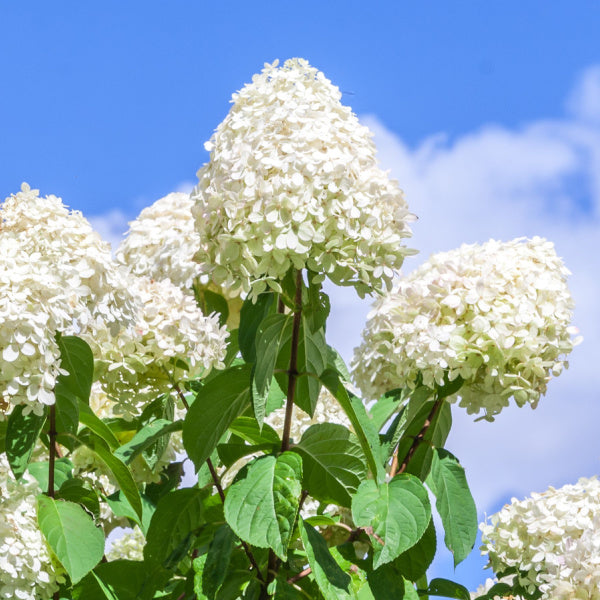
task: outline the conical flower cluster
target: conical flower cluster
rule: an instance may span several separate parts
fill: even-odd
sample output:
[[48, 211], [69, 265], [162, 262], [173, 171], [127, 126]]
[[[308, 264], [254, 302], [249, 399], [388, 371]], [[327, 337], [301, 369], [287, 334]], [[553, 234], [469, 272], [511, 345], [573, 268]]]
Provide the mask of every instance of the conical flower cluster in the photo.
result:
[[403, 239], [411, 235], [408, 223], [412, 220], [401, 190], [378, 166], [370, 131], [360, 124], [350, 108], [342, 105], [340, 91], [320, 72], [301, 59], [291, 59], [278, 69], [277, 62], [268, 66], [239, 92], [233, 95], [233, 107], [206, 146], [211, 152], [210, 162], [198, 172], [199, 182], [192, 195], [200, 245], [197, 258], [213, 282], [228, 289], [257, 294], [269, 286], [278, 289], [276, 281], [282, 279], [290, 268], [308, 268], [342, 285], [353, 285], [361, 295], [387, 286], [409, 252], [402, 244]]

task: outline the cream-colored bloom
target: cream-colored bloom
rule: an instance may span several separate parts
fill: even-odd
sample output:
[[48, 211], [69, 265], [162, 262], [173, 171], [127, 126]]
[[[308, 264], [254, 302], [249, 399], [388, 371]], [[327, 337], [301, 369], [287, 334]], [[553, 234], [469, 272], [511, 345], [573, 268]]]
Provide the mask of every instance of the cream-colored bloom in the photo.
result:
[[191, 288], [195, 279], [201, 275], [200, 265], [192, 259], [200, 245], [200, 238], [196, 230], [191, 210], [193, 203], [188, 193], [170, 193], [142, 211], [136, 219], [129, 223], [130, 227], [126, 237], [119, 246], [116, 252], [117, 259], [123, 264], [129, 266], [135, 275], [149, 277], [155, 280], [170, 279], [176, 286], [186, 289]]
[[520, 501], [513, 498], [512, 502], [479, 526], [482, 531], [482, 554], [489, 555], [489, 564], [495, 572], [501, 572], [509, 567], [518, 569], [517, 580], [530, 593], [537, 589], [541, 591], [543, 600], [566, 599], [600, 600], [600, 482], [595, 478], [589, 479], [581, 478], [575, 485], [566, 485], [559, 489], [550, 488], [542, 494], [534, 493], [530, 497]]
[[14, 480], [5, 455], [3, 453], [0, 457], [0, 598], [24, 600], [50, 600], [65, 578], [63, 569], [52, 556], [37, 523], [36, 497], [41, 491], [36, 481], [27, 474], [18, 482]]
[[221, 368], [226, 349], [227, 329], [219, 325], [217, 315], [205, 316], [197, 306], [193, 297], [185, 293], [168, 280], [153, 281], [146, 277], [131, 277], [129, 282], [131, 292], [137, 301], [136, 326], [121, 331], [118, 336], [113, 336], [107, 331], [87, 340], [99, 358], [96, 362], [96, 374], [108, 394], [118, 405], [114, 412], [121, 411], [124, 415], [140, 413], [139, 408], [149, 400], [163, 393], [173, 393], [173, 383], [207, 374], [213, 368]]
[[458, 249], [434, 255], [411, 275], [399, 282], [394, 290], [376, 301], [364, 331], [362, 345], [356, 349], [353, 364], [355, 378], [363, 393], [370, 399], [397, 387], [414, 387], [421, 373], [424, 385], [442, 384], [446, 372], [451, 381], [460, 375], [465, 381], [459, 392], [460, 404], [471, 414], [482, 412], [490, 420], [504, 408], [512, 397], [519, 406], [530, 404], [534, 408], [552, 376], [557, 376], [568, 364], [565, 359], [577, 342], [570, 337], [576, 331], [571, 325], [573, 301], [566, 283], [568, 271], [556, 254], [552, 243], [537, 237], [531, 240], [519, 239], [504, 243], [492, 240], [482, 245], [463, 245]]
[[38, 191], [23, 184], [22, 191], [6, 199], [0, 206], [0, 395], [1, 413], [10, 412], [12, 405], [23, 404], [27, 410], [42, 415], [43, 407], [54, 403], [54, 386], [60, 371], [60, 354], [55, 338], [56, 333], [96, 335], [99, 330], [108, 330], [113, 334], [132, 320], [133, 304], [127, 288], [125, 272], [112, 259], [109, 246], [100, 239], [80, 212], [68, 210], [59, 198], [52, 196], [41, 198]]
[[408, 222], [412, 220], [401, 190], [378, 166], [370, 131], [360, 124], [351, 109], [342, 105], [340, 91], [320, 72], [301, 59], [291, 59], [278, 69], [276, 63], [269, 65], [239, 92], [233, 95], [233, 107], [206, 146], [211, 152], [210, 162], [198, 172], [199, 182], [192, 194], [200, 246], [197, 258], [212, 281], [229, 289], [257, 293], [268, 285], [278, 289], [275, 281], [283, 278], [290, 268], [308, 268], [330, 278], [335, 284], [354, 285], [361, 294], [386, 287], [410, 251], [401, 245], [402, 239], [411, 236]]

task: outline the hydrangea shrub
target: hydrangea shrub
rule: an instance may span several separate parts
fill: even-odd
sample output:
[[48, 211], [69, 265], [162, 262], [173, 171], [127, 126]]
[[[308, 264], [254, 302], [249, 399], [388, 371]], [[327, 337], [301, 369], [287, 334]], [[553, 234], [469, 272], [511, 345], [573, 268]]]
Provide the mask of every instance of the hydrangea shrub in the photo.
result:
[[[0, 205], [0, 511], [0, 597], [49, 600], [118, 599], [208, 600], [448, 598], [471, 600], [465, 586], [430, 574], [436, 552], [449, 552], [457, 565], [473, 550], [477, 532], [477, 513], [462, 465], [446, 446], [453, 402], [492, 420], [510, 400], [534, 407], [576, 342], [571, 325], [573, 303], [566, 284], [567, 271], [549, 242], [538, 238], [468, 246], [436, 256], [407, 278], [399, 278], [413, 218], [398, 184], [379, 168], [370, 132], [342, 102], [338, 88], [303, 59], [268, 65], [232, 98], [232, 108], [207, 145], [211, 155], [192, 194], [172, 193], [144, 209], [113, 256], [85, 219], [53, 196], [42, 198], [27, 186]], [[484, 545], [499, 581], [477, 592], [478, 597], [598, 598], [596, 480], [582, 480], [575, 488], [535, 497], [532, 506], [508, 508], [484, 527]], [[321, 287], [325, 279], [377, 297], [350, 374], [338, 352], [326, 342], [331, 301]], [[440, 521], [445, 549], [435, 542]]]

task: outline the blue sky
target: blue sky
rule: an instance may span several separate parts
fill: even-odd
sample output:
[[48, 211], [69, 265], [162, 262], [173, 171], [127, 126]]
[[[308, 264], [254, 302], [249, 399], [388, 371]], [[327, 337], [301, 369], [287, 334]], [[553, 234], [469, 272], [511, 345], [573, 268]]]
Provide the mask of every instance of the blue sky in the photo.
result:
[[[571, 369], [556, 380], [536, 411], [513, 409], [505, 411], [494, 424], [478, 423], [455, 410], [455, 429], [447, 446], [464, 462], [481, 512], [496, 510], [513, 495], [522, 496], [599, 472], [596, 424], [600, 418], [596, 377], [600, 327], [596, 300], [600, 295], [600, 47], [600, 2], [552, 3], [539, 1], [463, 2], [270, 2], [248, 2], [42, 2], [0, 2], [0, 198], [18, 190], [22, 180], [84, 212], [105, 235], [116, 240], [139, 210], [167, 193], [193, 184], [196, 170], [209, 158], [202, 146], [228, 111], [229, 98], [266, 62], [300, 55], [322, 70], [343, 91], [344, 99], [374, 132], [382, 163], [399, 181], [418, 220], [412, 245], [422, 253], [406, 265], [409, 271], [432, 252], [471, 242], [538, 234], [552, 239], [571, 271], [577, 323], [586, 340], [573, 354]], [[348, 359], [357, 345], [368, 306], [347, 290], [334, 292], [335, 319], [328, 334]], [[485, 578], [476, 551], [455, 576], [472, 589]], [[451, 576], [451, 559], [440, 559], [433, 574]]]

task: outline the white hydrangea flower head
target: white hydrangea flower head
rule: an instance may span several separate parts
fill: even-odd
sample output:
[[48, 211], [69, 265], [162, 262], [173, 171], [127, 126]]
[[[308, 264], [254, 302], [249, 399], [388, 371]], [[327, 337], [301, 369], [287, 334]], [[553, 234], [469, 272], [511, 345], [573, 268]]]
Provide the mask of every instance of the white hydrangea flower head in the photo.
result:
[[361, 295], [385, 288], [410, 251], [400, 242], [411, 235], [408, 223], [413, 220], [398, 184], [379, 168], [370, 132], [341, 101], [341, 93], [323, 74], [302, 59], [290, 59], [279, 69], [277, 61], [268, 66], [232, 98], [233, 106], [206, 146], [211, 153], [210, 162], [198, 171], [199, 182], [192, 194], [195, 205], [193, 210], [200, 238], [200, 249], [196, 256], [212, 281], [229, 289], [258, 294], [268, 286], [278, 289], [275, 281], [283, 278], [290, 268], [308, 268], [330, 278], [336, 284], [353, 285]]
[[101, 240], [80, 212], [68, 210], [59, 198], [52, 196], [41, 198], [38, 190], [32, 190], [24, 183], [21, 191], [0, 203], [0, 414], [9, 413], [13, 405], [24, 404], [27, 412], [42, 414], [45, 405], [54, 404], [54, 386], [60, 371], [60, 354], [55, 338], [56, 333], [71, 334], [86, 333], [93, 337], [99, 329], [108, 329], [114, 334], [133, 318], [133, 302], [127, 289], [125, 272], [112, 258], [109, 245]]
[[109, 561], [122, 560], [143, 561], [143, 548], [145, 544], [145, 536], [137, 525], [133, 530], [125, 531], [122, 536], [112, 542], [110, 549], [107, 551], [106, 556]]
[[41, 491], [36, 481], [27, 474], [18, 482], [13, 479], [5, 454], [0, 456], [0, 598], [24, 600], [50, 600], [58, 589], [60, 584], [65, 581], [64, 571], [52, 554], [38, 526], [37, 519], [37, 504], [36, 497]]
[[465, 380], [462, 389], [448, 400], [458, 402], [471, 414], [483, 413], [489, 421], [508, 405], [511, 396], [520, 407], [528, 403], [534, 408], [552, 376], [557, 376], [568, 364], [565, 359], [580, 339], [571, 339], [576, 330], [571, 324], [573, 301], [566, 282], [569, 272], [555, 252], [553, 243], [538, 237], [528, 240], [522, 238], [504, 243], [492, 240], [482, 245], [464, 245], [455, 250], [434, 255], [410, 275], [398, 282], [394, 290], [378, 299], [368, 317], [361, 344], [355, 351], [353, 363], [354, 377], [365, 396], [372, 399], [393, 388], [416, 387], [420, 374], [425, 386], [443, 385], [445, 372], [451, 381], [460, 376]]
[[96, 362], [96, 373], [108, 395], [119, 404], [115, 411], [126, 416], [139, 413], [144, 403], [163, 393], [174, 393], [173, 383], [207, 374], [213, 368], [222, 368], [226, 351], [227, 329], [219, 325], [218, 315], [205, 316], [197, 306], [193, 297], [185, 293], [168, 280], [154, 281], [146, 277], [131, 276], [129, 283], [131, 292], [137, 301], [138, 308], [134, 327], [124, 330], [114, 337], [108, 332], [87, 340], [99, 358]]
[[129, 230], [126, 237], [119, 246], [116, 252], [117, 260], [130, 267], [133, 273], [138, 276], [146, 276], [156, 280], [168, 279], [179, 287], [190, 290], [196, 278], [201, 275], [201, 266], [192, 259], [200, 245], [200, 238], [195, 226], [191, 211], [193, 204], [189, 194], [176, 192], [159, 199], [150, 206], [143, 209], [137, 218], [129, 223]]
[[480, 525], [482, 533], [482, 554], [488, 554], [490, 567], [498, 573], [510, 568], [517, 569], [517, 581], [530, 593], [537, 589], [541, 591], [543, 600], [562, 599], [600, 600], [600, 482], [595, 478], [581, 478], [575, 485], [566, 485], [559, 489], [550, 488], [542, 494], [534, 493], [524, 500], [514, 499], [497, 513]]

